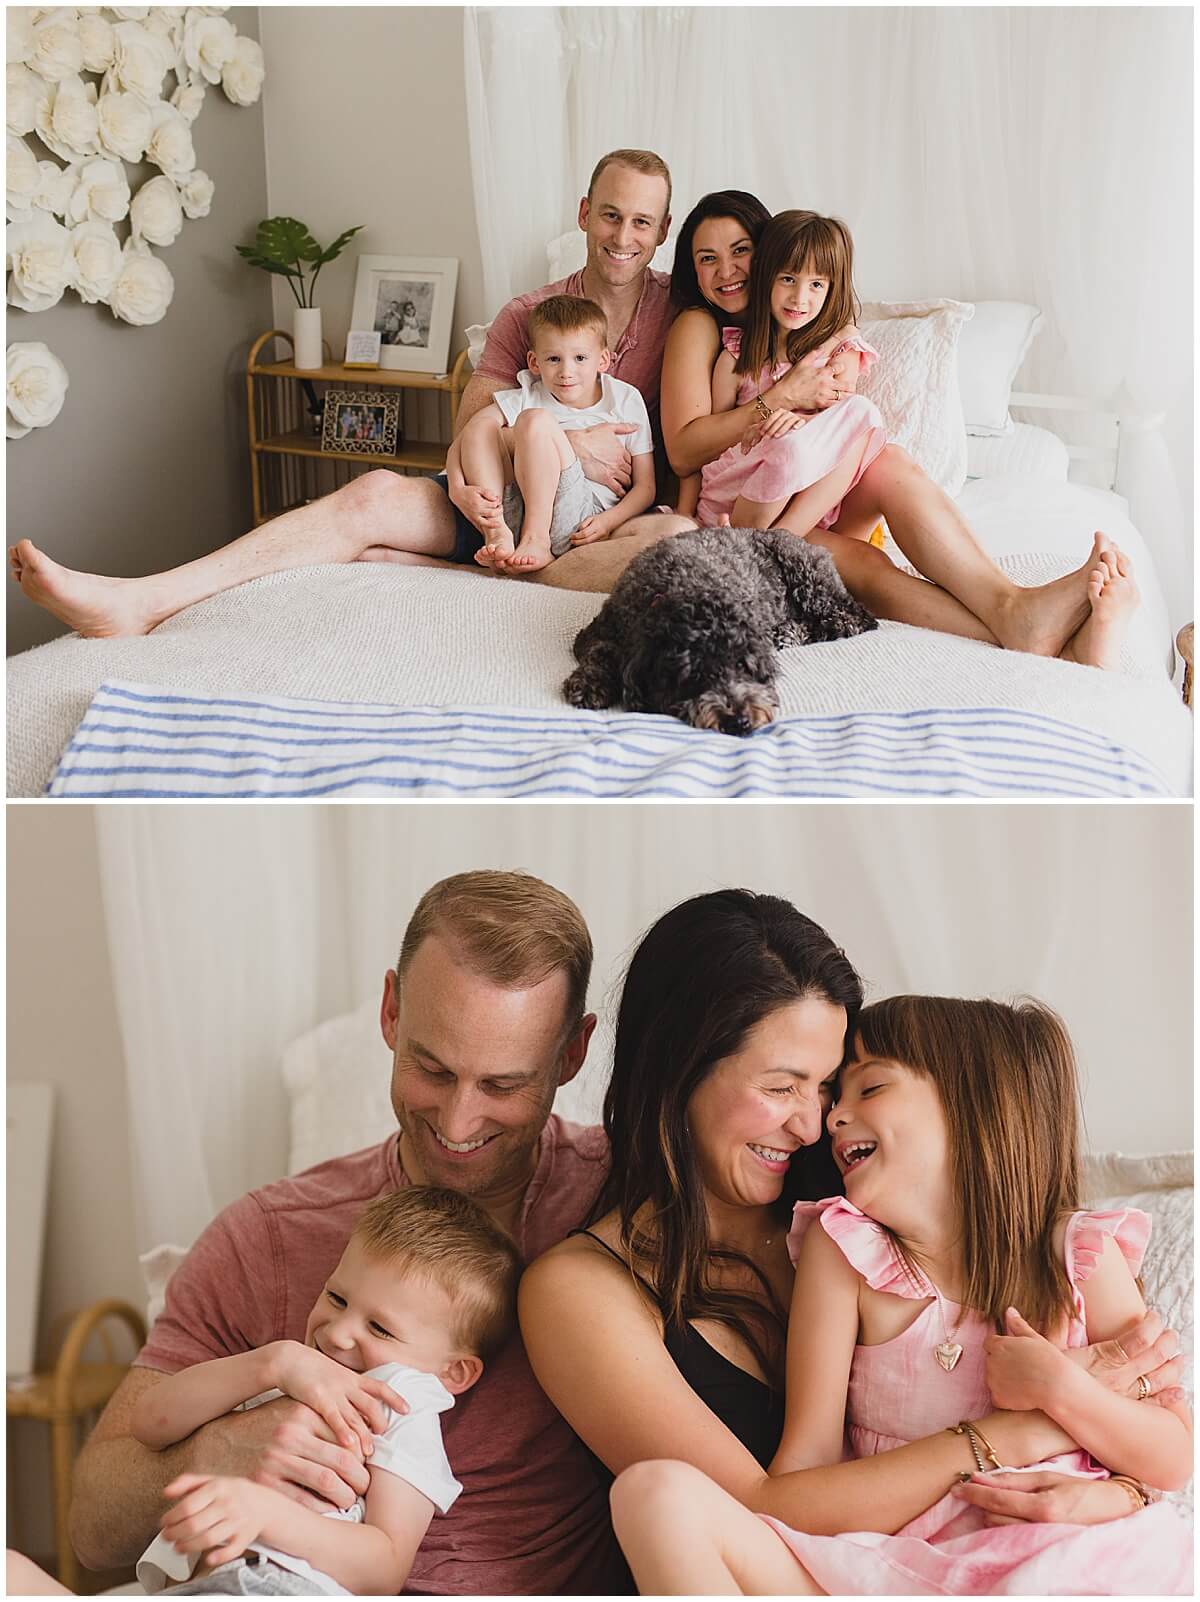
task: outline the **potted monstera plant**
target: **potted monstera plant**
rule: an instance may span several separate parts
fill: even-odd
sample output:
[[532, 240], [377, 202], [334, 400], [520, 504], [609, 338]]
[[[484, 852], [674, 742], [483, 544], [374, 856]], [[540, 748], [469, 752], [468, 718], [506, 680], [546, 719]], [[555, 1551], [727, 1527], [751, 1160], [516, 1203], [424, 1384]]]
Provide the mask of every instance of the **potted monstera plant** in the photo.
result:
[[294, 313], [294, 361], [297, 369], [315, 369], [322, 365], [321, 313], [313, 299], [316, 281], [323, 266], [336, 258], [364, 225], [357, 225], [338, 236], [329, 246], [321, 248], [304, 223], [293, 218], [282, 216], [263, 220], [257, 227], [254, 245], [236, 245], [237, 252], [253, 266], [286, 278], [296, 301]]

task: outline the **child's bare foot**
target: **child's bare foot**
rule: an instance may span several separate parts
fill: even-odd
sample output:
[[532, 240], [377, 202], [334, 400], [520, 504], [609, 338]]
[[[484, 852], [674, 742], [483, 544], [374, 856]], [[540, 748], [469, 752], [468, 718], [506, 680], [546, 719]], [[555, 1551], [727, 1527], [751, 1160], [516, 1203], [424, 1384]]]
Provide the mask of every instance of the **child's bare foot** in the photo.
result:
[[146, 634], [162, 619], [151, 608], [145, 580], [106, 577], [71, 570], [52, 560], [25, 538], [9, 549], [11, 573], [27, 597], [85, 637], [108, 637]]
[[478, 526], [485, 539], [485, 544], [475, 555], [475, 560], [482, 566], [503, 572], [516, 552], [514, 537], [504, 518], [502, 508], [497, 505], [490, 509], [482, 509], [479, 515]]
[[508, 560], [508, 569], [524, 573], [530, 573], [548, 566], [553, 559], [549, 536], [535, 537], [523, 533], [515, 552]]
[[1019, 589], [1000, 618], [987, 620], [1000, 644], [1006, 648], [1046, 656], [1059, 656], [1067, 643], [1087, 621], [1089, 609], [1088, 586], [1090, 576], [1104, 552], [1112, 547], [1111, 538], [1097, 531], [1089, 557], [1078, 569], [1045, 585]]
[[1065, 659], [1111, 671], [1119, 670], [1121, 645], [1127, 633], [1130, 620], [1140, 601], [1130, 559], [1114, 545], [1103, 552], [1089, 575], [1088, 596], [1092, 615], [1069, 641], [1061, 654]]

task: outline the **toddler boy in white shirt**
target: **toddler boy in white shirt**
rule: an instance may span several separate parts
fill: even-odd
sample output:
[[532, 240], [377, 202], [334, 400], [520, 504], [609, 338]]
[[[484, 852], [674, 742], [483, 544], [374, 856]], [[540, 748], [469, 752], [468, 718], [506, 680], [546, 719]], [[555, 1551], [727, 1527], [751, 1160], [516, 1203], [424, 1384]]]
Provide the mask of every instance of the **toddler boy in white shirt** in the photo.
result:
[[[640, 391], [611, 376], [606, 317], [596, 303], [578, 296], [555, 295], [533, 306], [528, 318], [528, 368], [518, 375], [518, 389], [496, 391], [490, 404], [474, 416], [448, 450], [446, 474], [449, 498], [486, 539], [475, 560], [495, 571], [534, 572], [573, 546], [607, 538], [618, 526], [651, 507], [655, 494], [653, 443], [648, 413]], [[604, 423], [631, 423], [637, 431], [624, 437], [632, 458], [632, 483], [625, 495], [589, 481], [563, 432]]]

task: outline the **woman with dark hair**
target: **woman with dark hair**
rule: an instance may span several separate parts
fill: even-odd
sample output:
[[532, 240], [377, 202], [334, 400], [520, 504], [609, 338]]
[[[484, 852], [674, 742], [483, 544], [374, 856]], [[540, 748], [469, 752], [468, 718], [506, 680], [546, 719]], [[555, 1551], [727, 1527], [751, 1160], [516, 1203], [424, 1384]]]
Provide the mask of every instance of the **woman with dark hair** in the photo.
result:
[[[1074, 572], [1037, 588], [1014, 585], [979, 545], [957, 506], [899, 446], [888, 444], [844, 497], [834, 529], [813, 529], [799, 506], [794, 531], [828, 548], [847, 587], [874, 615], [1043, 655], [1066, 655], [1094, 661], [1098, 649], [1108, 653], [1106, 612], [1124, 604], [1130, 585], [1107, 536], [1097, 535], [1088, 559]], [[661, 427], [671, 466], [683, 481], [733, 447], [754, 444], [777, 413], [824, 411], [854, 389], [854, 377], [833, 363], [814, 366], [817, 351], [798, 362], [759, 395], [725, 411], [713, 411], [712, 378], [726, 326], [740, 323], [749, 305], [753, 254], [770, 214], [754, 196], [739, 190], [706, 194], [681, 225], [670, 287], [679, 311], [666, 341], [661, 382]], [[868, 541], [882, 518], [902, 552], [928, 583], [902, 571]], [[789, 527], [790, 505], [777, 517], [775, 526]], [[1098, 573], [1094, 600], [1089, 597], [1089, 576]], [[1082, 629], [1088, 631], [1075, 647], [1070, 643]]]
[[[812, 1470], [768, 1478], [784, 1425], [783, 1375], [793, 1274], [785, 1245], [792, 1204], [841, 1192], [822, 1132], [835, 1079], [862, 1002], [855, 968], [826, 932], [782, 898], [728, 889], [690, 899], [664, 915], [645, 936], [630, 962], [618, 1013], [612, 1078], [603, 1109], [613, 1163], [591, 1223], [530, 1264], [520, 1286], [520, 1319], [528, 1355], [543, 1389], [610, 1475], [657, 1458], [689, 1463], [747, 1506], [799, 1523]], [[898, 1527], [938, 1499], [962, 1467], [962, 1440], [948, 1434], [898, 1448], [876, 1459], [819, 1470], [826, 1497], [844, 1497], [848, 1529], [865, 1497]], [[1036, 1463], [1058, 1443], [1058, 1430], [1039, 1413], [994, 1412], [978, 1423], [1008, 1464]], [[1103, 1486], [1081, 1493], [1092, 1505], [1067, 1517], [1115, 1518], [1125, 1497]], [[1111, 1358], [1113, 1384], [1134, 1384], [1137, 1369]]]

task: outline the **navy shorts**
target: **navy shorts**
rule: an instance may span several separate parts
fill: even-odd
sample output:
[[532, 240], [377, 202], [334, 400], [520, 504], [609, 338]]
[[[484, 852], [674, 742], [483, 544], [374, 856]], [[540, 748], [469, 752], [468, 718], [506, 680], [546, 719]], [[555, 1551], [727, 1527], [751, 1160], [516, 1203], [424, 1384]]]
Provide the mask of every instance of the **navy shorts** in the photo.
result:
[[436, 475], [433, 481], [445, 492], [454, 517], [454, 545], [452, 551], [445, 559], [458, 564], [474, 564], [475, 553], [485, 545], [484, 537], [449, 498], [447, 473], [443, 472]]

